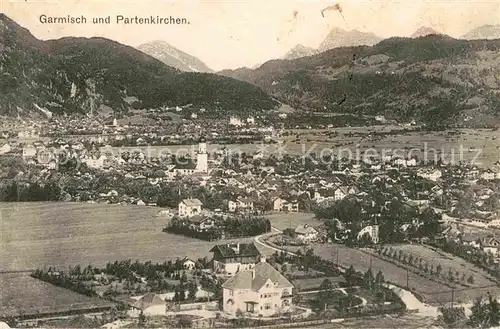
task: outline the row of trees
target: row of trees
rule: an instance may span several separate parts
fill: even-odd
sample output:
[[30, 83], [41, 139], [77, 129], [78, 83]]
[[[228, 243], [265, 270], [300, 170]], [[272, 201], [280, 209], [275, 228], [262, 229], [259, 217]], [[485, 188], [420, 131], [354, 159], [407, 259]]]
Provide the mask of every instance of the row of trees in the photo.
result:
[[413, 256], [413, 254], [409, 254], [405, 253], [401, 250], [396, 250], [391, 247], [386, 247], [376, 250], [380, 255], [385, 257], [392, 258], [393, 260], [401, 263], [418, 269], [422, 271], [426, 274], [447, 280], [451, 283], [474, 284], [474, 277], [472, 274], [467, 277], [465, 273], [461, 273], [457, 270], [454, 270], [450, 267], [447, 272], [444, 272], [441, 264], [433, 265], [435, 264], [430, 264], [421, 257]]
[[85, 284], [81, 281], [65, 274], [61, 272], [51, 272], [37, 269], [31, 273], [32, 277], [55, 285], [61, 287], [89, 296], [95, 296], [96, 294], [95, 289], [91, 286]]
[[[108, 287], [104, 293], [104, 297], [110, 297], [134, 291], [136, 293], [152, 292], [161, 293], [171, 291], [177, 291], [179, 296], [178, 301], [184, 300], [186, 291], [190, 292], [189, 296], [193, 296], [196, 292], [196, 285], [192, 287], [187, 275], [183, 268], [183, 263], [179, 258], [178, 260], [154, 264], [150, 261], [142, 263], [138, 262], [124, 261], [108, 263], [105, 268], [100, 269], [91, 265], [83, 268], [79, 265], [72, 267], [66, 272], [50, 267], [46, 270], [38, 269], [31, 273], [32, 277], [90, 296], [95, 295], [94, 282]], [[207, 266], [207, 259], [197, 259], [195, 274], [201, 274], [201, 270]], [[178, 280], [180, 284], [173, 283], [169, 280]], [[147, 283], [145, 287], [143, 283], [143, 277]], [[181, 294], [181, 288], [184, 294]]]
[[62, 199], [61, 188], [56, 183], [52, 182], [45, 184], [41, 184], [34, 182], [27, 184], [21, 184], [15, 181], [13, 181], [7, 184], [0, 185], [0, 202], [16, 202], [39, 201], [59, 201]]
[[473, 246], [464, 245], [456, 242], [452, 240], [445, 240], [440, 243], [437, 243], [436, 246], [440, 248], [444, 251], [459, 257], [488, 271], [492, 276], [499, 277], [498, 266], [494, 260], [494, 255]]

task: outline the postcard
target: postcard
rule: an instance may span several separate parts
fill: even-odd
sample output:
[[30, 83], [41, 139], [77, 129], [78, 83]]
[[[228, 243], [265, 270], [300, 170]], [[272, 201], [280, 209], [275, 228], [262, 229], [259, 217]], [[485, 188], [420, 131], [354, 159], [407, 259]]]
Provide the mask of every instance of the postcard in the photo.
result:
[[338, 328], [484, 328], [500, 326], [500, 1], [377, 0], [0, 0], [0, 328]]

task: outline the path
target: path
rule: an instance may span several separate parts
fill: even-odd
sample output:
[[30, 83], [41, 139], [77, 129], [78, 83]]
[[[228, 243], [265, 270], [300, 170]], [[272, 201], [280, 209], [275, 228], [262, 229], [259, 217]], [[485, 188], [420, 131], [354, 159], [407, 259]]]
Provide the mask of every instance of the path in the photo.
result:
[[422, 302], [416, 298], [414, 294], [406, 290], [394, 285], [390, 284], [386, 284], [384, 285], [394, 291], [403, 302], [408, 310], [414, 310], [418, 311], [418, 314], [424, 316], [428, 316], [436, 318], [440, 313], [437, 307], [431, 306]]

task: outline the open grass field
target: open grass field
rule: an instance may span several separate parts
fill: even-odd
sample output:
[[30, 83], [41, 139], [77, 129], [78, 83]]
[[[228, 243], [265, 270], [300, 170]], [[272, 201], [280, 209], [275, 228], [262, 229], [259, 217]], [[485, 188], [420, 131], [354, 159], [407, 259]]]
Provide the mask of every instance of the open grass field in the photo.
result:
[[312, 226], [316, 226], [321, 225], [324, 221], [316, 220], [313, 213], [289, 213], [278, 212], [270, 214], [265, 216], [270, 220], [272, 226], [280, 230], [285, 230], [283, 229], [291, 228], [295, 229], [298, 225], [303, 224], [308, 224]]
[[114, 305], [108, 301], [102, 300], [98, 298], [93, 298], [78, 294], [66, 289], [32, 278], [27, 274], [14, 273], [0, 274], [0, 315], [7, 316], [11, 316], [23, 314], [25, 315], [41, 313], [60, 312], [82, 309], [88, 309], [98, 307], [109, 307]]
[[[431, 280], [410, 272], [389, 262], [383, 260], [376, 257], [372, 257], [360, 250], [346, 247], [342, 245], [327, 244], [315, 245], [315, 253], [321, 257], [331, 260], [335, 262], [338, 248], [338, 259], [340, 264], [344, 266], [349, 266], [352, 264], [356, 270], [364, 272], [371, 266], [374, 273], [376, 273], [380, 270], [384, 275], [385, 279], [406, 288], [407, 278], [411, 290], [415, 290], [418, 294], [422, 295], [427, 303], [432, 304], [441, 305], [450, 303], [452, 298], [452, 289], [443, 284]], [[455, 291], [455, 302], [467, 302], [473, 300], [478, 296], [481, 296], [489, 292], [496, 295], [500, 292], [500, 288], [487, 288], [459, 289]]]
[[[187, 257], [194, 258], [210, 256], [209, 250], [216, 244], [226, 243], [230, 241], [208, 242], [177, 235], [160, 232], [166, 223], [165, 219], [153, 216], [161, 209], [156, 207], [77, 203], [0, 203], [0, 271], [29, 270], [40, 267], [56, 266], [64, 270], [70, 265], [78, 264], [85, 266], [90, 263], [99, 267], [111, 261], [132, 259], [132, 260], [160, 262], [171, 259]], [[238, 240], [242, 242], [252, 238]]]

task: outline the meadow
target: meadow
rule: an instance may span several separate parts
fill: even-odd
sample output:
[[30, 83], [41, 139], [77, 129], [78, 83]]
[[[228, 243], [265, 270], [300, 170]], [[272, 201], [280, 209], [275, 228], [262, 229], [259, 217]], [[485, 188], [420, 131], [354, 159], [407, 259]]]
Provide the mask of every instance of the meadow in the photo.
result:
[[494, 284], [494, 279], [487, 272], [460, 258], [438, 250], [434, 250], [429, 247], [423, 245], [407, 244], [405, 245], [401, 245], [387, 246], [398, 252], [400, 250], [406, 255], [412, 255], [414, 259], [416, 257], [421, 258], [431, 266], [432, 264], [435, 269], [439, 264], [442, 268], [442, 276], [446, 277], [451, 269], [454, 275], [458, 271], [460, 275], [464, 274], [467, 278], [472, 275], [474, 279], [473, 283], [469, 285], [476, 288], [483, 287]]
[[406, 287], [407, 281], [411, 290], [415, 291], [424, 298], [426, 303], [438, 305], [448, 305], [451, 301], [453, 296], [456, 302], [465, 302], [472, 301], [477, 297], [485, 295], [488, 291], [496, 296], [500, 291], [499, 287], [473, 288], [459, 288], [453, 293], [451, 288], [445, 285], [423, 277], [408, 271], [392, 263], [370, 255], [358, 249], [349, 248], [342, 245], [326, 244], [321, 244], [314, 247], [315, 253], [323, 258], [336, 262], [338, 251], [338, 260], [340, 265], [348, 267], [352, 264], [357, 271], [365, 272], [371, 266], [374, 273], [382, 270], [385, 279], [402, 287]]
[[113, 303], [97, 298], [93, 298], [73, 292], [69, 290], [32, 278], [26, 273], [4, 273], [0, 275], [0, 290], [1, 294], [0, 303], [0, 315], [5, 316], [26, 315], [30, 315], [42, 313], [63, 312], [73, 310], [111, 307]]
[[[203, 241], [182, 236], [164, 233], [161, 231], [166, 223], [166, 218], [154, 216], [162, 209], [157, 207], [139, 206], [132, 205], [128, 206], [104, 204], [76, 203], [49, 203], [38, 202], [34, 203], [0, 203], [0, 233], [2, 237], [0, 241], [0, 271], [29, 270], [41, 267], [47, 268], [51, 266], [65, 270], [71, 265], [89, 265], [102, 266], [109, 262], [129, 259], [142, 261], [163, 262], [167, 260], [186, 257], [195, 259], [211, 255], [208, 251], [216, 244], [228, 243], [232, 240], [212, 242]], [[249, 239], [239, 239], [240, 242], [253, 240]]]

